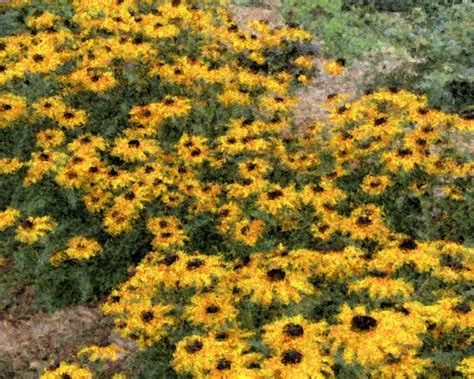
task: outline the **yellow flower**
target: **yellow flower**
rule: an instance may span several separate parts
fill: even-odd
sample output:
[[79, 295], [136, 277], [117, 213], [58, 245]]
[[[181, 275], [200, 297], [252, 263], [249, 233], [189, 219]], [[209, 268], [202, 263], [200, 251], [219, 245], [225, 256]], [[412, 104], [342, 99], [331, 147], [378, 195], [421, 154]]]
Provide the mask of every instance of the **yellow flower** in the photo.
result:
[[99, 243], [92, 239], [86, 237], [80, 236], [76, 236], [69, 240], [68, 245], [65, 251], [56, 253], [51, 256], [50, 259], [51, 264], [55, 266], [61, 262], [68, 259], [77, 260], [87, 260], [101, 252], [102, 248]]
[[186, 306], [184, 314], [186, 318], [195, 324], [202, 324], [207, 327], [214, 327], [226, 324], [224, 323], [234, 321], [237, 315], [237, 311], [231, 299], [227, 293], [211, 292], [198, 294], [192, 297], [190, 304]]
[[40, 377], [42, 379], [60, 379], [64, 378], [79, 379], [93, 379], [93, 375], [90, 371], [79, 366], [75, 364], [69, 364], [62, 362], [58, 368], [51, 370], [48, 369], [44, 371]]
[[414, 290], [413, 286], [402, 279], [393, 279], [382, 277], [367, 277], [352, 283], [348, 287], [350, 292], [367, 290], [371, 299], [379, 299], [400, 296], [404, 298], [407, 298], [413, 294]]
[[334, 355], [341, 346], [344, 346], [343, 356], [346, 363], [350, 363], [356, 360], [369, 369], [382, 363], [389, 357], [401, 358], [408, 354], [416, 353], [417, 349], [423, 344], [418, 335], [426, 332], [426, 324], [420, 319], [401, 312], [389, 310], [379, 310], [367, 312], [364, 306], [358, 306], [352, 310], [348, 305], [344, 304], [338, 317], [340, 323], [332, 326], [328, 337], [334, 341], [332, 351]]
[[60, 126], [70, 129], [83, 125], [87, 122], [87, 113], [83, 110], [77, 110], [70, 108], [66, 108], [63, 112], [59, 114], [55, 114], [53, 118], [57, 121]]
[[207, 150], [208, 150], [205, 144], [206, 143], [206, 139], [202, 137], [189, 135], [186, 133], [184, 133], [178, 142], [177, 146], [177, 150], [179, 158], [186, 164], [200, 164], [204, 162], [207, 158], [208, 153]]
[[261, 235], [265, 224], [262, 220], [256, 220], [250, 221], [245, 219], [235, 224], [235, 228], [234, 239], [243, 243], [248, 246], [254, 246]]
[[364, 178], [362, 184], [362, 189], [367, 193], [371, 195], [378, 195], [384, 192], [386, 188], [389, 184], [389, 177], [385, 175], [379, 176], [375, 176], [369, 175], [365, 177]]
[[40, 16], [32, 17], [28, 18], [26, 24], [27, 24], [29, 28], [36, 29], [45, 29], [50, 28], [57, 24], [60, 19], [58, 16], [49, 12], [43, 12]]
[[460, 372], [468, 378], [474, 376], [474, 357], [467, 357], [462, 360], [461, 360], [456, 369], [456, 370]]
[[301, 68], [309, 69], [313, 67], [314, 65], [314, 58], [311, 56], [298, 56], [294, 61], [294, 65]]
[[147, 223], [147, 226], [154, 236], [152, 243], [155, 249], [162, 249], [164, 250], [172, 246], [176, 247], [183, 246], [185, 241], [187, 238], [186, 234], [183, 230], [178, 218], [169, 216], [171, 217], [157, 217], [149, 219]]
[[20, 216], [20, 211], [16, 209], [12, 208], [8, 208], [1, 212], [0, 213], [0, 231], [3, 231], [8, 228], [12, 226]]
[[25, 163], [21, 162], [18, 158], [1, 158], [0, 161], [0, 174], [8, 174], [13, 172], [21, 168], [24, 164]]
[[16, 239], [23, 243], [32, 244], [38, 240], [42, 237], [46, 235], [46, 233], [54, 229], [57, 224], [48, 216], [30, 216], [16, 228]]
[[309, 264], [302, 268], [297, 260], [293, 258], [298, 252], [292, 252], [283, 257], [277, 255], [271, 256], [261, 253], [253, 254], [239, 270], [232, 274], [237, 284], [242, 290], [242, 292], [251, 295], [251, 300], [260, 304], [268, 305], [275, 301], [285, 304], [292, 302], [299, 302], [301, 299], [301, 294], [310, 294], [314, 293], [314, 287], [307, 281], [311, 271]]
[[64, 133], [60, 130], [54, 129], [47, 129], [40, 131], [37, 135], [37, 146], [41, 147], [45, 149], [49, 149], [61, 145], [64, 141], [65, 137]]
[[331, 61], [324, 64], [323, 69], [327, 74], [336, 76], [341, 75], [344, 71], [344, 66], [339, 63], [336, 61]]
[[277, 184], [273, 184], [267, 190], [260, 193], [257, 203], [262, 209], [272, 214], [276, 214], [279, 210], [284, 208], [295, 209], [298, 204], [298, 197], [293, 187], [288, 187], [284, 188]]
[[115, 344], [110, 344], [106, 346], [99, 346], [95, 345], [87, 346], [81, 349], [77, 354], [79, 356], [88, 356], [89, 361], [110, 361], [112, 362], [118, 360], [125, 350], [119, 346]]
[[15, 120], [24, 114], [27, 108], [26, 99], [22, 97], [8, 93], [0, 96], [0, 129], [8, 126]]

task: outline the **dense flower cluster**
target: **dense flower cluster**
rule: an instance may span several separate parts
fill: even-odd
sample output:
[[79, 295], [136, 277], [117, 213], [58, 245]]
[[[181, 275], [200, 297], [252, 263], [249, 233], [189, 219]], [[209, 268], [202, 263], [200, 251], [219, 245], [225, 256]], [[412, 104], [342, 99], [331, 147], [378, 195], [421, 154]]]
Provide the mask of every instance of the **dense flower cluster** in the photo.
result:
[[[0, 83], [24, 79], [27, 72], [55, 82], [60, 90], [31, 97], [8, 92], [0, 95], [0, 127], [6, 138], [29, 121], [32, 145], [20, 152], [0, 157], [1, 177], [19, 177], [20, 191], [33, 191], [48, 180], [61, 193], [82, 223], [90, 216], [94, 222], [75, 232], [62, 222], [68, 212], [58, 210], [53, 217], [21, 206], [15, 196], [9, 197], [0, 213], [0, 230], [9, 238], [37, 248], [51, 278], [67, 270], [95, 268], [109, 259], [131, 267], [126, 281], [110, 291], [101, 309], [115, 321], [115, 333], [145, 351], [165, 340], [173, 341], [168, 366], [176, 373], [201, 378], [333, 378], [345, 367], [377, 378], [418, 376], [438, 369], [425, 342], [430, 337], [441, 344], [449, 333], [472, 333], [474, 316], [465, 284], [473, 281], [473, 250], [458, 238], [426, 239], [414, 226], [402, 227], [397, 224], [404, 211], [393, 207], [395, 193], [408, 192], [419, 202], [456, 207], [467, 202], [473, 163], [453, 146], [453, 135], [473, 132], [474, 123], [427, 107], [426, 98], [402, 91], [382, 90], [345, 104], [343, 94], [328, 97], [329, 123], [317, 123], [303, 134], [284, 134], [292, 127], [293, 87], [314, 74], [309, 34], [299, 29], [272, 29], [264, 23], [252, 24], [253, 33], [241, 31], [223, 8], [203, 2], [73, 0], [73, 16], [66, 26], [58, 15], [47, 11], [26, 20], [31, 32], [0, 39]], [[86, 346], [69, 363], [45, 369], [42, 378], [92, 378], [99, 364], [135, 354], [120, 345]], [[472, 340], [468, 336], [450, 345], [457, 353], [454, 365], [459, 373], [467, 376], [473, 370], [467, 347]], [[114, 252], [113, 241], [138, 233], [140, 246], [132, 257]], [[326, 70], [341, 74], [343, 62], [334, 62]], [[109, 373], [117, 378], [122, 376], [111, 368]]]

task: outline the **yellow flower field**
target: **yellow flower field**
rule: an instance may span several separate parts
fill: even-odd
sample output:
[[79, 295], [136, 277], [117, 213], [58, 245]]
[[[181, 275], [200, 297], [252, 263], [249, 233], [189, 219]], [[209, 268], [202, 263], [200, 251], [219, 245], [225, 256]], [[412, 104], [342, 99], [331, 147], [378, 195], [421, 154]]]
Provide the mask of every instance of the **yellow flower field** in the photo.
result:
[[[299, 133], [291, 116], [297, 101], [295, 90], [316, 74], [310, 33], [297, 28], [272, 28], [264, 23], [254, 23], [252, 32], [243, 32], [218, 1], [74, 0], [57, 3], [53, 1], [12, 1], [5, 9], [24, 18], [22, 26], [0, 38], [0, 255], [14, 266], [15, 274], [37, 287], [36, 307], [53, 311], [71, 304], [99, 302], [103, 315], [113, 320], [116, 342], [81, 346], [68, 359], [41, 367], [40, 378], [306, 378], [361, 377], [382, 378], [470, 377], [473, 371], [472, 356], [474, 255], [472, 232], [473, 207], [472, 156], [456, 146], [455, 137], [472, 138], [474, 122], [430, 108], [426, 97], [404, 91], [384, 88], [347, 103], [342, 94], [326, 100], [329, 119]], [[326, 69], [336, 76], [343, 72], [343, 62], [332, 62]]]

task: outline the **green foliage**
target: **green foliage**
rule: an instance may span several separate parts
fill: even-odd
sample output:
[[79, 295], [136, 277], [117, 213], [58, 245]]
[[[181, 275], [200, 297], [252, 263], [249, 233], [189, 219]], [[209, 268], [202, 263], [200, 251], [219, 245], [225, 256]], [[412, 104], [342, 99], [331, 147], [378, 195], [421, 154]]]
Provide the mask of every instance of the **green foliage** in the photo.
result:
[[[439, 107], [446, 111], [455, 111], [469, 115], [469, 109], [474, 98], [474, 91], [471, 44], [474, 37], [472, 26], [474, 11], [473, 4], [469, 2], [453, 1], [436, 2], [420, 0], [369, 1], [365, 0], [343, 1], [283, 0], [282, 12], [289, 22], [302, 25], [324, 40], [322, 52], [327, 58], [344, 58], [349, 62], [360, 60], [369, 65], [370, 81], [366, 81], [364, 87], [396, 87], [403, 88], [427, 95], [431, 106]], [[387, 70], [384, 65], [394, 59], [401, 60], [395, 70]], [[394, 54], [388, 55], [388, 48], [394, 48]], [[396, 14], [387, 12], [401, 12]]]

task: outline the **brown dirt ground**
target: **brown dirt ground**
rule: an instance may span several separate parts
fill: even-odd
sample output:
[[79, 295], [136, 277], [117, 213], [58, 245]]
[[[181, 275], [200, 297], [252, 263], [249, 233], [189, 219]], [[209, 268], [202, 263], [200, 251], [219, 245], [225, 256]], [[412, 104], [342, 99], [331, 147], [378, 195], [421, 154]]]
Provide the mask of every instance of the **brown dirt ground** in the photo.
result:
[[37, 378], [44, 368], [57, 364], [61, 361], [68, 359], [77, 352], [78, 347], [89, 344], [99, 344], [108, 340], [111, 332], [111, 321], [103, 317], [99, 309], [94, 307], [76, 306], [67, 308], [51, 313], [39, 312], [33, 313], [29, 307], [34, 296], [34, 290], [30, 286], [11, 291], [15, 301], [1, 314], [0, 325], [0, 378]]

